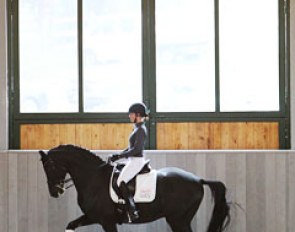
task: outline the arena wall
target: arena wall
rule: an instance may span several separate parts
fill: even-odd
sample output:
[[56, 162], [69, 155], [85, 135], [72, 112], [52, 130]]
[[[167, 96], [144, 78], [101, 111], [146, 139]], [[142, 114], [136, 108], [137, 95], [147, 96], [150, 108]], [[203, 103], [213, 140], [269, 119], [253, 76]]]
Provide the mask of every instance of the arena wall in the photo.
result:
[[[146, 151], [146, 155], [151, 161], [152, 168], [159, 168], [169, 166], [174, 166], [182, 168], [204, 178], [222, 180], [228, 188], [228, 199], [236, 204], [232, 204], [232, 223], [228, 231], [233, 232], [293, 232], [295, 228], [295, 151], [199, 151]], [[30, 151], [0, 151], [0, 232], [57, 232], [64, 231], [67, 223], [79, 216], [81, 212], [76, 201], [76, 190], [72, 187], [59, 199], [50, 199], [45, 176], [37, 151]], [[212, 202], [210, 192], [206, 186], [205, 197], [200, 208], [192, 223], [193, 231], [205, 232], [211, 214]], [[125, 225], [119, 226], [119, 232], [143, 232], [170, 231], [164, 219], [152, 223], [141, 225]], [[92, 232], [102, 231], [101, 227], [96, 225], [79, 229], [78, 232]], [[113, 151], [94, 151], [104, 159]], [[176, 203], [181, 205], [181, 199]]]

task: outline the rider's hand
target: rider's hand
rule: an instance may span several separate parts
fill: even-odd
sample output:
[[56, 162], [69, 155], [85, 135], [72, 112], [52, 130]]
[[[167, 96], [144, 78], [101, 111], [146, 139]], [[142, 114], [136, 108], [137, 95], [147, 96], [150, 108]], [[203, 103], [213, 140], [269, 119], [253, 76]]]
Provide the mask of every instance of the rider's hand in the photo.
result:
[[121, 158], [120, 157], [118, 154], [114, 154], [110, 156], [109, 159], [112, 163], [113, 162]]

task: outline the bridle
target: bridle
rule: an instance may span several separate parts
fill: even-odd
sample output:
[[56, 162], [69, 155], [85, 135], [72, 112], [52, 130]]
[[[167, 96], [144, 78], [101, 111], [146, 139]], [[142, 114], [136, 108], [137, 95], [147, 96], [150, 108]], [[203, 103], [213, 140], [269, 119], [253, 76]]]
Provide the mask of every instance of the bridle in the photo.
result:
[[[68, 183], [72, 181], [73, 181], [71, 177], [63, 180], [55, 180], [58, 178], [54, 178], [54, 180], [48, 181], [47, 179], [48, 184], [52, 184], [56, 187], [61, 189], [64, 190], [71, 188], [73, 185], [74, 187], [74, 183], [70, 183], [69, 185], [65, 186]], [[47, 157], [47, 158], [44, 162], [43, 160], [43, 165], [46, 170], [46, 168], [48, 169], [49, 167], [53, 169], [57, 169], [56, 166], [57, 166], [55, 161], [52, 159]], [[67, 170], [64, 166], [60, 165], [58, 165], [60, 169], [64, 170], [67, 174], [68, 171]], [[109, 163], [103, 162], [102, 164], [98, 165], [97, 169], [98, 168], [102, 167], [108, 164]]]
[[71, 180], [72, 182], [72, 178], [68, 178], [64, 180], [60, 180], [59, 182], [56, 186], [56, 187], [61, 188], [63, 187], [60, 186], [65, 186], [63, 188], [66, 189], [68, 189], [74, 186], [74, 183], [73, 182], [70, 184], [66, 186], [64, 185], [70, 182]]
[[[55, 186], [56, 187], [62, 189], [68, 189], [73, 186], [74, 186], [74, 183], [69, 184], [71, 185], [65, 186], [65, 185], [71, 181], [72, 181], [72, 179], [71, 177], [63, 180], [54, 181], [56, 180], [51, 181], [47, 180], [48, 184], [54, 184]], [[44, 168], [49, 167], [56, 169], [56, 165], [55, 161], [50, 158], [47, 159], [47, 160], [43, 162]], [[59, 165], [60, 168], [67, 172], [67, 169], [64, 167]]]

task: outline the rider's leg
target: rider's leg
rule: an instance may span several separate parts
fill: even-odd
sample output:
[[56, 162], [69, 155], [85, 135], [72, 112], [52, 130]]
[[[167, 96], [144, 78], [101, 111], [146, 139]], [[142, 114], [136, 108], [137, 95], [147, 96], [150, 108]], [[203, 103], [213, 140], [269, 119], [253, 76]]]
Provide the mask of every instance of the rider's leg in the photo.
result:
[[126, 163], [119, 176], [117, 181], [117, 185], [120, 186], [120, 185], [123, 180], [126, 184], [127, 183], [137, 174], [138, 174], [145, 164], [145, 159], [142, 157], [130, 157]]
[[135, 220], [139, 218], [139, 215], [135, 205], [134, 200], [129, 191], [125, 182], [123, 181], [122, 181], [119, 187], [120, 190], [123, 198], [125, 201], [127, 208], [127, 212], [128, 220], [129, 222], [133, 222]]
[[126, 203], [127, 209], [127, 215], [129, 219], [129, 223], [135, 220], [139, 217], [138, 214], [134, 200], [127, 187], [127, 183], [141, 170], [145, 162], [143, 161], [145, 161], [143, 157], [138, 158], [134, 157], [130, 158], [121, 172], [117, 182], [118, 185], [122, 195]]

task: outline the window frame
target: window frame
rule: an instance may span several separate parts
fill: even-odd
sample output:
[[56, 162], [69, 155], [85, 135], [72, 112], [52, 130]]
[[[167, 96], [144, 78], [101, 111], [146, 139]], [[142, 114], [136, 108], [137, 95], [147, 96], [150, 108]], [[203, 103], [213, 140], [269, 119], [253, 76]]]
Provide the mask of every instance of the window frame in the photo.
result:
[[[143, 101], [147, 104], [151, 111], [150, 120], [147, 125], [149, 129], [149, 140], [147, 144], [147, 149], [156, 149], [156, 127], [157, 123], [166, 122], [251, 122], [255, 121], [260, 122], [279, 122], [279, 127], [280, 149], [290, 149], [290, 40], [290, 31], [289, 0], [278, 0], [279, 8], [279, 73], [280, 111], [254, 112], [220, 112], [219, 57], [219, 0], [214, 0], [215, 14], [215, 112], [156, 112], [156, 76], [155, 33], [155, 0], [142, 0], [142, 79]], [[25, 124], [47, 123], [51, 124], [62, 123], [129, 123], [128, 114], [123, 112], [115, 113], [91, 113], [83, 112], [83, 59], [82, 54], [83, 50], [82, 25], [82, 0], [77, 0], [78, 8], [78, 58], [79, 94], [79, 112], [75, 113], [20, 113], [19, 77], [19, 47], [18, 43], [19, 39], [18, 28], [18, 0], [7, 0], [8, 44], [9, 109], [9, 149], [19, 149], [20, 145], [20, 125]]]

